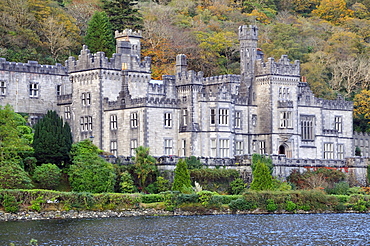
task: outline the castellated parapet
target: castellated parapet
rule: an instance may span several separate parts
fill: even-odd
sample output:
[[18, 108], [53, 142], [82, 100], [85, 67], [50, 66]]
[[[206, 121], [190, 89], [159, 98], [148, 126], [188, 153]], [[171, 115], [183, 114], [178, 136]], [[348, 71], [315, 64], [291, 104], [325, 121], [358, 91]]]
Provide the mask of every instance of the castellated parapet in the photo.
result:
[[207, 85], [217, 84], [228, 83], [240, 83], [240, 75], [219, 75], [221, 76], [216, 76], [204, 78], [204, 84]]
[[126, 29], [121, 32], [120, 33], [117, 29], [115, 32], [115, 38], [118, 39], [128, 39], [130, 37], [142, 38], [142, 32], [141, 30], [135, 31], [134, 31], [131, 29]]
[[288, 58], [287, 55], [282, 55], [278, 62], [275, 62], [274, 58], [268, 58], [268, 60], [265, 64], [264, 62], [260, 60], [257, 62], [256, 71], [256, 76], [267, 75], [274, 75], [295, 76], [300, 76], [300, 62], [297, 60], [292, 64]]
[[40, 64], [36, 61], [28, 61], [28, 63], [19, 63], [6, 61], [6, 59], [4, 58], [0, 58], [0, 70], [16, 72], [27, 73], [38, 73], [42, 74], [59, 75], [67, 75], [67, 69], [60, 64], [58, 63], [55, 65], [42, 65]]

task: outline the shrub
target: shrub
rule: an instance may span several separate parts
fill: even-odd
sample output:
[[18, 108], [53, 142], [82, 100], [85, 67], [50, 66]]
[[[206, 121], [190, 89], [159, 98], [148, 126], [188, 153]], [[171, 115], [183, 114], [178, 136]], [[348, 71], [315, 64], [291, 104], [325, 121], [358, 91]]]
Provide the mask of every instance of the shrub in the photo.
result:
[[232, 200], [236, 200], [236, 199], [244, 197], [241, 195], [215, 195], [211, 198], [220, 199], [222, 202], [222, 204], [229, 204]]
[[345, 203], [349, 201], [350, 197], [351, 196], [345, 195], [332, 195], [337, 198], [339, 203]]
[[347, 207], [344, 203], [340, 203], [336, 205], [335, 204], [334, 210], [338, 212], [344, 212], [347, 208]]
[[266, 210], [270, 212], [276, 211], [277, 210], [277, 206], [274, 201], [273, 199], [268, 199], [267, 201]]
[[199, 197], [200, 198], [198, 198], [202, 205], [207, 206], [213, 195], [219, 195], [215, 192], [214, 192], [203, 190], [205, 191], [201, 191], [197, 193]]
[[2, 161], [0, 164], [0, 188], [5, 189], [28, 189], [33, 187], [32, 183], [31, 185], [31, 180], [27, 173], [20, 167], [18, 163], [11, 161]]
[[231, 193], [235, 195], [241, 194], [244, 190], [245, 188], [245, 184], [243, 179], [239, 178], [236, 179], [230, 183]]
[[294, 202], [290, 201], [286, 201], [285, 208], [287, 211], [291, 212], [296, 210], [297, 208], [297, 206]]
[[329, 194], [344, 195], [348, 195], [349, 185], [347, 182], [341, 181], [343, 182], [336, 183], [334, 187], [335, 188], [329, 189], [331, 188], [327, 189], [327, 193]]
[[203, 189], [213, 191], [220, 191], [225, 192], [229, 190], [230, 190], [230, 183], [237, 178], [239, 178], [240, 175], [238, 171], [231, 169], [216, 169], [204, 168], [202, 169], [196, 169], [190, 170], [190, 175], [192, 180], [197, 181]]
[[45, 201], [41, 195], [40, 197], [39, 197], [35, 200], [31, 201], [31, 209], [36, 211], [39, 212], [41, 211], [41, 204], [44, 203], [45, 203]]
[[353, 204], [353, 209], [359, 212], [365, 212], [367, 210], [366, 203], [364, 200], [358, 200], [356, 204], [354, 206]]
[[233, 200], [229, 203], [229, 207], [232, 211], [236, 212], [234, 211], [240, 210], [238, 211], [243, 211], [257, 208], [256, 204], [254, 202], [250, 201], [248, 201], [244, 198], [239, 198], [235, 200]]
[[61, 174], [61, 170], [57, 165], [48, 163], [50, 164], [43, 164], [40, 166], [36, 167], [33, 175], [33, 179], [38, 183], [39, 183], [40, 188], [51, 189], [53, 189], [57, 187], [60, 183]]
[[19, 202], [17, 202], [15, 197], [13, 195], [5, 194], [3, 196], [3, 200], [2, 204], [4, 208], [5, 212], [14, 213], [18, 212], [19, 210]]
[[179, 194], [179, 196], [177, 198], [177, 204], [188, 203], [198, 203], [199, 201], [198, 197], [199, 198], [198, 194]]
[[149, 203], [160, 202], [164, 201], [164, 199], [163, 195], [157, 194], [145, 194], [144, 196], [143, 194], [141, 198], [143, 203]]

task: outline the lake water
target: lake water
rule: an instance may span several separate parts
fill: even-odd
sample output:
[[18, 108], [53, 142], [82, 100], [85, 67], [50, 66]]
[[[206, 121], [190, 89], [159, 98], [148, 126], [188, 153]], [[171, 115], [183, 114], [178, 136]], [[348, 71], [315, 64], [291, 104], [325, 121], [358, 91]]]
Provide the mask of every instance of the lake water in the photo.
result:
[[0, 222], [0, 245], [8, 245], [12, 242], [16, 245], [25, 245], [33, 238], [38, 240], [38, 245], [347, 245], [370, 245], [370, 214], [271, 214], [266, 215], [226, 215], [204, 216], [176, 216], [160, 217], [156, 216], [95, 219], [31, 221]]

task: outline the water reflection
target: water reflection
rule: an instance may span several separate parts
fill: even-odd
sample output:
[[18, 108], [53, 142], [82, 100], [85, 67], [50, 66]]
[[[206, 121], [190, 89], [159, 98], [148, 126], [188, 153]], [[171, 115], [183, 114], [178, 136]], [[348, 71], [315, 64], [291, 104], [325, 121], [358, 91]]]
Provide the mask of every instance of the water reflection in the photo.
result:
[[370, 245], [370, 228], [369, 214], [290, 214], [288, 215], [230, 215], [208, 216], [140, 217], [70, 220], [30, 221], [10, 222], [0, 222], [0, 245], [9, 245], [12, 241], [16, 245], [26, 245], [32, 237], [38, 240], [39, 245]]

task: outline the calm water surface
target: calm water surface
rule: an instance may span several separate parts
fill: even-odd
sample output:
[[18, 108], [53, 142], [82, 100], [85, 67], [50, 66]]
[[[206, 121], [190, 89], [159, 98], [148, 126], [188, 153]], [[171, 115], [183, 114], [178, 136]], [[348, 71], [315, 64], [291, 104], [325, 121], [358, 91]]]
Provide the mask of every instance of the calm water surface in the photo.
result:
[[370, 245], [370, 214], [283, 214], [279, 215], [230, 215], [208, 216], [140, 217], [69, 220], [33, 221], [0, 222], [0, 245], [8, 245], [12, 242], [16, 245], [26, 245], [32, 238], [37, 239], [39, 245], [347, 245]]

